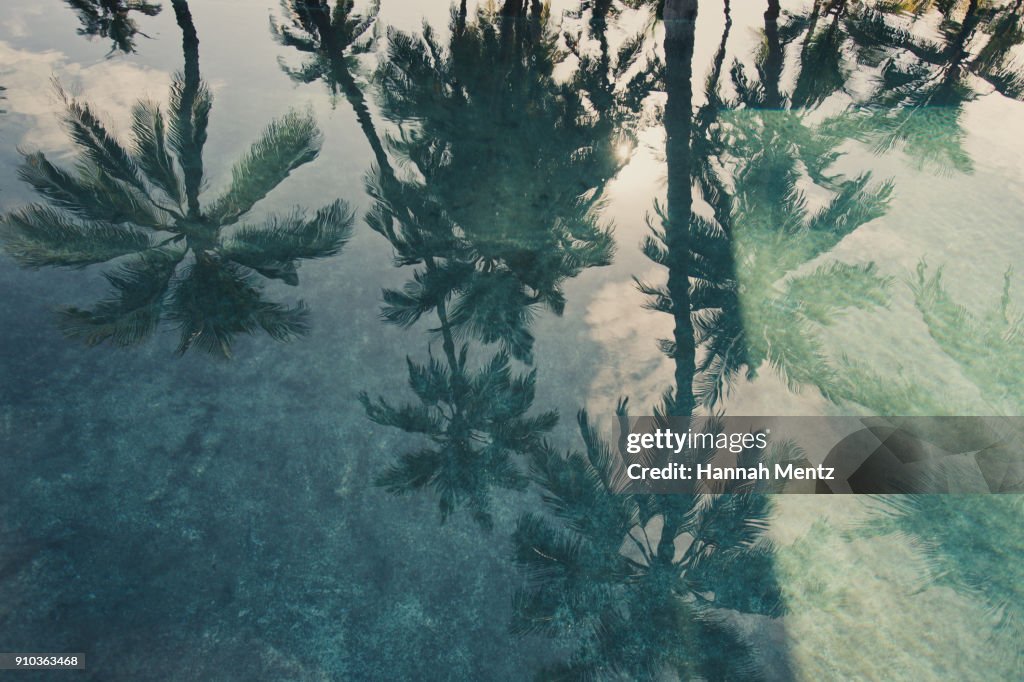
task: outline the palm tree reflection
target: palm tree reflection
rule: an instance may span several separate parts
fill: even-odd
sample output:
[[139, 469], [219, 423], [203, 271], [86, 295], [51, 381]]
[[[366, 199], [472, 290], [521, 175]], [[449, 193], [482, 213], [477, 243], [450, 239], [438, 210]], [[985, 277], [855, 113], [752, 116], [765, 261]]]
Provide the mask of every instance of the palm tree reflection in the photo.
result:
[[863, 534], [873, 537], [894, 533], [900, 541], [910, 543], [921, 553], [926, 571], [924, 576], [925, 584], [951, 588], [982, 605], [993, 624], [985, 636], [1000, 651], [1009, 651], [1018, 673], [1024, 671], [1024, 654], [1019, 645], [1024, 635], [1024, 593], [1018, 559], [1024, 551], [1019, 521], [1024, 511], [1024, 494], [991, 494], [987, 495], [896, 495], [879, 498], [880, 513], [871, 517], [870, 526], [864, 528]]
[[110, 39], [112, 44], [109, 55], [116, 52], [135, 53], [136, 35], [144, 35], [132, 17], [133, 12], [152, 17], [160, 13], [162, 6], [158, 3], [152, 3], [141, 0], [65, 0], [69, 7], [75, 10], [81, 23], [79, 34]]
[[[565, 641], [573, 648], [570, 660], [540, 674], [541, 679], [709, 679], [756, 678], [758, 665], [740, 624], [745, 617], [777, 618], [786, 610], [772, 564], [773, 548], [765, 533], [772, 508], [767, 495], [728, 488], [725, 494], [621, 494], [622, 462], [595, 430], [585, 410], [578, 415], [585, 451], [561, 455], [547, 448], [536, 451], [531, 462], [531, 479], [541, 489], [546, 512], [522, 515], [513, 536], [516, 560], [526, 570], [527, 584], [516, 596], [513, 628], [522, 633], [538, 633]], [[691, 460], [709, 461], [714, 452], [689, 452]], [[740, 457], [755, 463], [764, 453], [747, 451]]]
[[357, 56], [371, 50], [374, 36], [372, 30], [380, 8], [379, 0], [372, 1], [363, 14], [355, 13], [353, 0], [338, 0], [333, 7], [325, 0], [283, 0], [281, 4], [286, 20], [282, 23], [271, 23], [274, 38], [282, 45], [293, 48], [310, 57], [300, 68], [294, 69], [282, 64], [282, 68], [294, 80], [305, 83], [323, 80], [332, 94], [343, 93], [348, 96], [355, 84], [352, 74]]
[[[573, 650], [569, 660], [541, 673], [542, 679], [644, 679], [681, 678], [731, 679], [756, 676], [759, 666], [739, 623], [749, 617], [777, 618], [785, 611], [780, 588], [773, 571], [773, 547], [764, 535], [772, 506], [766, 496], [739, 485], [716, 492], [744, 494], [622, 494], [623, 466], [620, 456], [603, 440], [584, 409], [577, 418], [586, 451], [559, 455], [546, 446], [531, 454], [531, 478], [540, 489], [545, 505], [544, 512], [521, 516], [513, 537], [516, 559], [527, 571], [527, 585], [515, 599], [514, 628], [525, 633], [535, 632], [564, 641]], [[707, 370], [698, 367], [693, 319], [705, 291], [700, 282], [718, 268], [731, 269], [728, 250], [707, 233], [694, 212], [691, 187], [706, 166], [700, 155], [707, 148], [694, 141], [694, 131], [714, 116], [692, 112], [692, 63], [697, 3], [671, 1], [665, 5], [665, 82], [668, 93], [665, 117], [669, 189], [659, 241], [645, 245], [669, 269], [669, 283], [654, 294], [675, 320], [674, 337], [662, 344], [675, 365], [675, 381], [655, 413], [659, 426], [689, 423], [699, 403], [695, 391]], [[685, 451], [682, 456], [692, 463], [711, 461], [714, 448]], [[739, 457], [750, 463], [786, 453], [748, 450]], [[711, 81], [717, 78], [730, 24], [727, 20], [720, 54]], [[626, 420], [626, 401], [619, 403], [619, 418]], [[705, 187], [720, 187], [709, 178], [703, 178]]]
[[409, 383], [420, 404], [393, 405], [382, 398], [373, 401], [365, 392], [360, 397], [369, 417], [374, 422], [426, 437], [431, 444], [419, 450], [406, 452], [377, 479], [377, 484], [396, 495], [429, 487], [437, 496], [442, 522], [463, 505], [483, 528], [493, 527], [491, 489], [524, 490], [527, 482], [513, 456], [538, 448], [543, 434], [551, 429], [557, 421], [557, 413], [549, 412], [536, 416], [527, 416], [533, 402], [536, 371], [523, 375], [513, 375], [507, 353], [498, 353], [482, 366], [473, 370], [468, 364], [468, 346], [463, 345], [458, 355], [441, 360], [432, 357], [422, 366], [408, 357]]
[[301, 67], [295, 69], [282, 62], [282, 69], [296, 82], [309, 83], [322, 79], [332, 96], [342, 93], [352, 107], [362, 130], [370, 146], [378, 166], [390, 173], [390, 164], [383, 144], [375, 128], [360, 85], [356, 78], [359, 55], [369, 52], [376, 37], [375, 30], [380, 0], [373, 0], [362, 14], [355, 12], [353, 0], [338, 0], [332, 8], [326, 0], [282, 0], [281, 4], [286, 21], [270, 24], [274, 37], [281, 44], [295, 49], [308, 57]]
[[1024, 370], [1024, 344], [1022, 340], [1022, 314], [1011, 295], [1011, 269], [1004, 274], [1002, 292], [998, 304], [979, 311], [960, 303], [947, 291], [941, 267], [932, 272], [922, 260], [908, 282], [914, 304], [931, 336], [944, 356], [956, 364], [961, 374], [977, 391], [938, 395], [927, 389], [928, 375], [905, 370], [884, 377], [866, 364], [845, 358], [840, 362], [834, 399], [863, 406], [875, 414], [886, 415], [952, 416], [957, 415], [1002, 415], [1011, 416], [1024, 414], [1024, 393], [1019, 378]]
[[[731, 381], [741, 374], [750, 379], [766, 361], [795, 389], [811, 384], [829, 396], [835, 378], [816, 332], [845, 309], [885, 304], [888, 280], [879, 276], [872, 265], [827, 264], [799, 276], [794, 271], [828, 251], [851, 232], [883, 213], [892, 185], [871, 186], [869, 173], [850, 179], [829, 170], [841, 155], [835, 150], [844, 140], [804, 121], [808, 111], [795, 109], [796, 91], [788, 95], [779, 83], [785, 66], [783, 39], [794, 39], [777, 26], [777, 7], [771, 2], [765, 16], [765, 44], [758, 52], [756, 79], [737, 61], [730, 73], [736, 100], [724, 100], [719, 85], [728, 27], [706, 83], [705, 102], [693, 115], [685, 103], [674, 113], [666, 107], [665, 126], [679, 161], [669, 160], [669, 210], [654, 206], [661, 225], [648, 221], [653, 233], [642, 245], [648, 257], [669, 270], [668, 286], [637, 282], [652, 308], [676, 317], [676, 336], [659, 344], [668, 356], [697, 357], [687, 373], [695, 377], [694, 401], [710, 408], [719, 402]], [[807, 186], [832, 194], [816, 211], [809, 206]], [[690, 102], [689, 77], [680, 80], [678, 102]], [[694, 185], [707, 208], [693, 210], [690, 187]], [[688, 386], [677, 361], [676, 385]], [[809, 86], [804, 86], [803, 100], [811, 99]], [[797, 73], [809, 72], [798, 59]], [[826, 96], [819, 88], [813, 100]], [[683, 208], [673, 216], [672, 205]], [[696, 345], [694, 352], [680, 345]]]
[[[560, 281], [608, 260], [611, 252], [611, 236], [594, 222], [593, 211], [603, 187], [621, 164], [605, 124], [588, 110], [579, 91], [555, 80], [557, 37], [536, 5], [506, 3], [500, 11], [479, 10], [474, 20], [464, 23], [454, 15], [447, 51], [438, 42], [428, 26], [421, 37], [390, 31], [388, 58], [378, 71], [383, 114], [403, 128], [391, 147], [398, 157], [414, 164], [446, 216], [457, 225], [478, 254], [481, 267], [494, 270], [500, 264], [530, 289], [529, 300], [543, 303], [557, 314], [565, 307]], [[529, 359], [529, 347], [509, 348], [515, 357]]]
[[925, 263], [921, 262], [910, 285], [915, 304], [922, 316], [930, 334], [945, 354], [957, 363], [967, 378], [976, 385], [989, 404], [1003, 414], [1024, 415], [1024, 384], [1019, 380], [1024, 371], [1024, 315], [1014, 304], [1011, 293], [1011, 268], [1004, 273], [1002, 291], [998, 304], [987, 310], [972, 311], [957, 303], [946, 290], [941, 269], [930, 274]]
[[7, 252], [26, 267], [78, 267], [118, 260], [118, 267], [106, 275], [113, 294], [90, 309], [68, 308], [61, 312], [61, 326], [67, 335], [93, 345], [106, 342], [123, 347], [148, 339], [163, 318], [174, 323], [180, 333], [179, 354], [193, 348], [228, 357], [234, 335], [262, 331], [280, 341], [307, 333], [307, 310], [302, 303], [292, 306], [266, 301], [256, 274], [292, 285], [298, 282], [297, 268], [300, 261], [337, 254], [350, 234], [354, 215], [343, 201], [337, 201], [309, 216], [302, 209], [241, 226], [239, 221], [294, 170], [317, 157], [321, 135], [311, 115], [293, 112], [273, 122], [232, 170], [232, 183], [224, 194], [203, 206], [199, 198], [204, 179], [202, 155], [213, 97], [199, 75], [198, 42], [186, 3], [175, 1], [175, 10], [184, 34], [185, 68], [172, 83], [167, 110], [150, 101], [139, 101], [132, 110], [132, 130], [128, 146], [116, 139], [88, 105], [61, 92], [65, 107], [63, 121], [81, 156], [74, 173], [52, 164], [42, 152], [27, 153], [19, 174], [45, 201], [4, 215], [0, 235]]
[[[532, 363], [534, 340], [530, 328], [540, 306], [560, 314], [565, 306], [562, 283], [589, 268], [610, 262], [612, 246], [610, 232], [598, 225], [591, 209], [604, 167], [592, 150], [579, 98], [553, 81], [553, 39], [536, 7], [506, 3], [500, 12], [481, 11], [473, 21], [454, 13], [449, 49], [439, 47], [428, 25], [421, 37], [391, 31], [388, 59], [379, 69], [383, 113], [394, 122], [417, 121], [390, 142], [393, 153], [404, 159], [412, 177], [398, 177], [391, 167], [378, 167], [369, 175], [368, 188], [376, 203], [367, 220], [394, 248], [396, 265], [416, 267], [404, 289], [384, 291], [384, 320], [407, 328], [428, 315], [436, 316], [444, 356], [422, 364], [409, 360], [410, 384], [421, 404], [397, 407], [386, 401], [361, 398], [371, 420], [425, 436], [433, 443], [428, 449], [403, 455], [378, 481], [394, 494], [430, 486], [438, 496], [442, 520], [464, 505], [481, 525], [490, 526], [492, 488], [523, 489], [527, 483], [514, 456], [535, 451], [558, 417], [554, 412], [527, 416], [534, 399], [535, 372], [516, 376], [511, 362]], [[474, 341], [501, 347], [491, 359], [470, 365], [470, 349]]]
[[[532, 354], [531, 309], [540, 302], [502, 261], [485, 261], [431, 194], [430, 188], [415, 181], [403, 181], [378, 170], [370, 175], [369, 190], [377, 202], [367, 219], [372, 228], [387, 238], [394, 250], [396, 266], [418, 266], [403, 290], [384, 290], [384, 320], [408, 328], [428, 314], [436, 314], [444, 356], [442, 361], [432, 357], [425, 366], [408, 359], [409, 383], [421, 404], [396, 407], [384, 400], [360, 396], [368, 415], [375, 422], [426, 436], [434, 446], [405, 454], [377, 480], [392, 493], [399, 494], [430, 486], [438, 496], [442, 521], [465, 504], [475, 519], [485, 527], [491, 526], [491, 488], [524, 489], [526, 482], [512, 456], [538, 448], [542, 435], [554, 426], [558, 414], [548, 413], [535, 417], [526, 416], [534, 399], [535, 371], [525, 376], [513, 376], [509, 357], [529, 358]], [[502, 344], [502, 350], [476, 370], [468, 364], [469, 339]], [[457, 347], [457, 337], [468, 340]]]
[[907, 26], [900, 5], [862, 6], [846, 20], [847, 31], [857, 41], [859, 62], [880, 74], [874, 91], [864, 102], [864, 115], [838, 122], [850, 133], [872, 144], [880, 151], [901, 147], [920, 164], [944, 170], [950, 168], [968, 172], [971, 168], [970, 158], [963, 148], [964, 133], [961, 122], [964, 103], [974, 100], [981, 94], [977, 86], [979, 80], [1006, 97], [1024, 99], [1024, 74], [1013, 58], [1015, 47], [1023, 42], [1021, 1], [988, 7], [976, 0], [961, 2], [911, 2], [916, 17], [931, 19], [935, 16], [930, 10], [937, 9], [941, 20], [938, 40], [931, 39], [931, 31], [918, 31], [916, 21]]

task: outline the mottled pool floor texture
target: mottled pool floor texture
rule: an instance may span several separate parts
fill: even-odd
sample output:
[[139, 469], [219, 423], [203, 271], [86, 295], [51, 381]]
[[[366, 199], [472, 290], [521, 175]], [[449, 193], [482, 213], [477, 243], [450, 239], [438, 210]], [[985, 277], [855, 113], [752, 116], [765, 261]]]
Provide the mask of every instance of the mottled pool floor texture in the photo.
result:
[[161, 0], [4, 0], [0, 23], [0, 652], [84, 653], [86, 671], [0, 671], [0, 679], [181, 680], [1008, 680], [1024, 678], [1024, 499], [1017, 493], [962, 495], [641, 495], [614, 491], [613, 415], [1024, 416], [1024, 5], [1021, 1], [531, 0], [447, 3], [404, 0]]

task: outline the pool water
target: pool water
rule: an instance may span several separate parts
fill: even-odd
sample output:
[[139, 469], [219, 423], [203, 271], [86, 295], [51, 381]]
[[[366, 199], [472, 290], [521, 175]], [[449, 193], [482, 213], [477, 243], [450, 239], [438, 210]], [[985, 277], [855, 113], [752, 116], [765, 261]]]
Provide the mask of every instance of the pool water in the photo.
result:
[[1024, 676], [1021, 496], [619, 496], [610, 491], [604, 416], [631, 414], [1024, 416], [1024, 239], [1024, 8], [1019, 1], [869, 2], [550, 1], [446, 2], [289, 0], [269, 8], [240, 0], [142, 2], [6, 0], [0, 21], [0, 651], [85, 652], [89, 679], [767, 679], [1006, 680]]

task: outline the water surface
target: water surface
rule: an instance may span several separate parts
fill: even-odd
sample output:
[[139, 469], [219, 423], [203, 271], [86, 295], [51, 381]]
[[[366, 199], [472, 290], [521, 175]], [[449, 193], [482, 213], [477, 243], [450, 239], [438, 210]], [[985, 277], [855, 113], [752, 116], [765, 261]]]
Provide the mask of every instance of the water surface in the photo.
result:
[[5, 217], [0, 273], [0, 650], [85, 651], [92, 679], [550, 679], [556, 674], [603, 679], [1011, 679], [1021, 674], [1020, 497], [926, 497], [909, 507], [851, 497], [781, 497], [732, 503], [615, 497], [600, 482], [602, 434], [576, 415], [609, 416], [627, 396], [629, 413], [769, 415], [1023, 415], [1020, 218], [1024, 213], [1020, 2], [904, 3], [839, 2], [695, 3], [695, 23], [643, 2], [468, 3], [468, 7], [408, 2], [289, 2], [268, 9], [238, 0], [137, 3], [125, 15], [107, 2], [7, 0], [0, 14], [0, 205]]

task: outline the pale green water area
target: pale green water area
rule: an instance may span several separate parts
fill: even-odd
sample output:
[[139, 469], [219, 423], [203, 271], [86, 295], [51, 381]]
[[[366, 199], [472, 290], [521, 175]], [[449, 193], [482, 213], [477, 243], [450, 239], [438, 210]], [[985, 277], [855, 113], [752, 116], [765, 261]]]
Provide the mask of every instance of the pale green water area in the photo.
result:
[[1024, 505], [1020, 496], [649, 496], [612, 494], [606, 475], [608, 436], [589, 419], [623, 408], [636, 415], [1024, 415], [1024, 2], [1008, 1], [803, 2], [580, 0], [469, 3], [351, 0], [3, 0], [0, 20], [0, 652], [85, 652], [86, 672], [0, 673], [21, 679], [168, 680], [1024, 680]]

